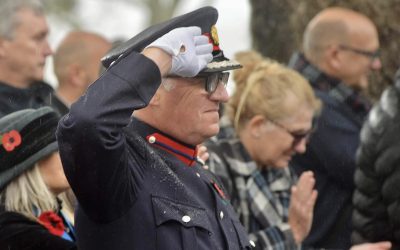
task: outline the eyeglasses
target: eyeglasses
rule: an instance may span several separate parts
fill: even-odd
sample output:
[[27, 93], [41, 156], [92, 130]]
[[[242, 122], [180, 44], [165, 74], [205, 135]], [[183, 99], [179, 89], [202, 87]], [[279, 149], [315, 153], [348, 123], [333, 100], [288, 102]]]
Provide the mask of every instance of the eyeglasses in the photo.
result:
[[378, 59], [380, 56], [380, 50], [378, 49], [375, 51], [368, 51], [354, 48], [349, 46], [343, 45], [339, 45], [339, 48], [343, 50], [346, 50], [351, 51], [358, 54], [368, 57], [372, 60]]
[[301, 141], [305, 139], [307, 141], [308, 141], [311, 135], [315, 130], [314, 122], [315, 123], [314, 118], [312, 127], [309, 131], [302, 133], [295, 132], [291, 131], [283, 125], [271, 119], [267, 118], [269, 121], [278, 127], [282, 129], [292, 137], [293, 139], [292, 145], [294, 146], [299, 144]]
[[200, 74], [195, 77], [198, 78], [205, 78], [205, 89], [210, 95], [215, 92], [217, 88], [219, 83], [221, 83], [226, 87], [227, 85], [230, 73], [228, 72], [217, 72], [213, 73], [210, 73]]

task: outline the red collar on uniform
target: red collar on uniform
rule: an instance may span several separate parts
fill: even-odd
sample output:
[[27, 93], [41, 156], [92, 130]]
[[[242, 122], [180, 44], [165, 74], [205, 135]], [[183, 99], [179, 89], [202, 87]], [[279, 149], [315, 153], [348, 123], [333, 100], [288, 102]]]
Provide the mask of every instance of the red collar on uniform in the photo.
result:
[[189, 147], [175, 141], [159, 133], [153, 133], [153, 134], [146, 136], [146, 139], [149, 143], [154, 145], [170, 153], [176, 157], [188, 166], [194, 166], [197, 158], [197, 148], [195, 149]]

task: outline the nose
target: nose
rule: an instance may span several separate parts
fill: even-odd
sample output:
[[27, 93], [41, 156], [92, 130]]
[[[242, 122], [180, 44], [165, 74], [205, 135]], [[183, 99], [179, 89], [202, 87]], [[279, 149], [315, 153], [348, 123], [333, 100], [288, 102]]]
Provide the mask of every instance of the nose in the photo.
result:
[[380, 70], [382, 67], [382, 63], [380, 59], [381, 58], [374, 58], [371, 63], [371, 69], [374, 70]]
[[53, 54], [53, 52], [50, 46], [48, 41], [46, 40], [44, 43], [43, 53], [45, 57], [49, 56]]
[[216, 90], [210, 95], [210, 99], [214, 101], [217, 101], [225, 103], [226, 102], [229, 100], [229, 96], [226, 87], [220, 82], [218, 85]]
[[298, 154], [302, 154], [306, 152], [306, 150], [307, 138], [303, 138], [302, 140], [297, 143], [294, 147], [295, 152]]

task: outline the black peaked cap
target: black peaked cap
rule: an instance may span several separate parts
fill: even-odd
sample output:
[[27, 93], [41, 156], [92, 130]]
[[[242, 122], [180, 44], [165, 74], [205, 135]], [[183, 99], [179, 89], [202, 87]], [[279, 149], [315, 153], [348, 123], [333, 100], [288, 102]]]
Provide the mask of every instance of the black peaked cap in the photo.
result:
[[217, 9], [208, 6], [196, 10], [155, 25], [151, 26], [138, 34], [121, 45], [113, 49], [102, 58], [102, 64], [107, 68], [120, 57], [123, 57], [134, 51], [139, 53], [147, 46], [160, 37], [176, 28], [182, 27], [197, 26], [201, 28], [202, 34], [208, 35], [210, 39], [210, 43], [214, 44], [213, 59], [201, 73], [208, 73], [241, 68], [240, 64], [234, 61], [229, 60], [224, 56], [222, 51], [219, 47], [219, 41], [215, 26], [218, 19], [218, 13]]

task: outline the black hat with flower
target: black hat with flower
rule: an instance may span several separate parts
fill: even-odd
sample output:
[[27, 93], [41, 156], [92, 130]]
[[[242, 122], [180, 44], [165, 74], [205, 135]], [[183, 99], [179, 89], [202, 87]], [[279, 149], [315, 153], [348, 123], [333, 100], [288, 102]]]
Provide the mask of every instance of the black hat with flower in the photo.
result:
[[0, 190], [2, 190], [6, 185], [25, 171], [33, 167], [35, 163], [44, 157], [58, 150], [55, 134], [59, 118], [59, 116], [50, 106], [37, 109], [26, 109], [14, 112], [0, 119]]

